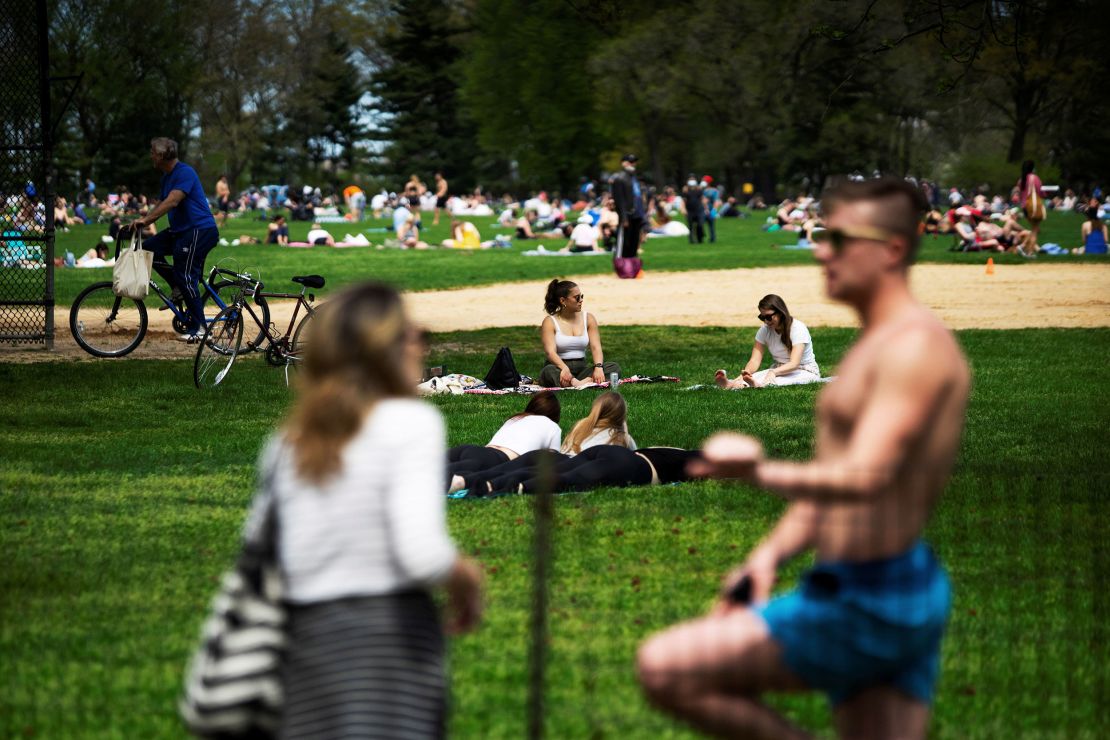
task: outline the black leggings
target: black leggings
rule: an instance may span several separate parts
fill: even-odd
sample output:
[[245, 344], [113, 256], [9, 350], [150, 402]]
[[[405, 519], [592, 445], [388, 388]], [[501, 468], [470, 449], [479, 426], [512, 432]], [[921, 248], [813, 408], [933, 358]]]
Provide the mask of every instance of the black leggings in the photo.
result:
[[486, 446], [468, 445], [455, 446], [448, 450], [448, 461], [447, 470], [449, 483], [452, 476], [457, 475], [465, 476], [494, 468], [509, 461], [508, 456], [501, 450]]
[[606, 486], [649, 485], [652, 481], [652, 469], [646, 460], [627, 448], [614, 445], [602, 445], [589, 448], [573, 457], [544, 450], [526, 454], [508, 463], [479, 474], [465, 478], [471, 493], [481, 495], [491, 492], [518, 492], [534, 493], [542, 488], [543, 482], [538, 464], [540, 456], [546, 453], [553, 455], [554, 491], [581, 491]]

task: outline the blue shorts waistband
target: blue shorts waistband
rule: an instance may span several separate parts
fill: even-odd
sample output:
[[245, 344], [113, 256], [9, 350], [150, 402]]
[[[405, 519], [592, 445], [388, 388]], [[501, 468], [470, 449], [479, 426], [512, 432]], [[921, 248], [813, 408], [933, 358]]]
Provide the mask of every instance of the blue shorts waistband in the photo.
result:
[[817, 562], [807, 574], [808, 579], [833, 576], [840, 586], [866, 588], [899, 586], [904, 587], [931, 579], [939, 569], [939, 563], [932, 550], [925, 542], [918, 540], [902, 553], [891, 557], [867, 561], [831, 561]]

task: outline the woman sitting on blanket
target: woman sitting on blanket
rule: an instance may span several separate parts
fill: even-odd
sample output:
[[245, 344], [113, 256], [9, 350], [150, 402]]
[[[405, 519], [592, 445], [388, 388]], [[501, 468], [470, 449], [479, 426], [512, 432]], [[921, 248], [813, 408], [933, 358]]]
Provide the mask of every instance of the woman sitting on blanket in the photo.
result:
[[456, 219], [452, 219], [451, 224], [452, 237], [443, 241], [442, 246], [446, 248], [465, 249], [481, 249], [482, 245], [480, 233], [475, 225], [468, 221], [463, 221]]
[[267, 244], [274, 244], [280, 246], [288, 246], [289, 240], [289, 232], [284, 215], [275, 215], [268, 226]]
[[561, 405], [552, 391], [542, 391], [531, 397], [523, 412], [516, 414], [505, 421], [486, 446], [464, 444], [450, 448], [448, 452], [448, 479], [494, 468], [530, 452], [541, 449], [559, 450], [562, 435], [559, 425]]
[[[791, 316], [784, 301], [777, 295], [771, 294], [763, 297], [758, 304], [759, 312], [758, 319], [763, 323], [756, 334], [750, 358], [739, 377], [730, 380], [725, 370], [721, 369], [716, 372], [715, 382], [723, 389], [737, 389], [806, 384], [819, 381], [821, 376], [812, 347], [812, 340], [807, 327], [800, 321]], [[773, 359], [773, 365], [766, 370], [759, 371], [764, 355], [769, 349]]]
[[[578, 387], [592, 383], [603, 384], [611, 373], [620, 374], [621, 368], [617, 363], [604, 361], [598, 323], [594, 316], [583, 310], [584, 295], [575, 282], [555, 279], [548, 284], [544, 305], [547, 315], [541, 323], [540, 332], [547, 363], [539, 375], [539, 383], [545, 387]], [[586, 362], [585, 352], [588, 345], [593, 359], [592, 367]]]
[[[486, 482], [509, 476], [514, 477], [535, 475], [533, 469], [541, 456], [549, 454], [560, 460], [566, 460], [597, 446], [619, 446], [632, 450], [636, 450], [636, 443], [627, 430], [627, 406], [624, 399], [619, 393], [609, 391], [599, 395], [593, 402], [590, 413], [584, 418], [578, 421], [563, 442], [560, 452], [555, 452], [549, 448], [537, 448], [500, 464], [485, 468], [453, 469], [449, 492], [472, 487], [478, 482], [480, 490], [486, 490]], [[488, 490], [504, 490], [498, 488]]]
[[568, 243], [559, 251], [565, 253], [598, 252], [602, 251], [598, 248], [598, 231], [592, 224], [593, 220], [589, 215], [581, 214], [569, 237]]

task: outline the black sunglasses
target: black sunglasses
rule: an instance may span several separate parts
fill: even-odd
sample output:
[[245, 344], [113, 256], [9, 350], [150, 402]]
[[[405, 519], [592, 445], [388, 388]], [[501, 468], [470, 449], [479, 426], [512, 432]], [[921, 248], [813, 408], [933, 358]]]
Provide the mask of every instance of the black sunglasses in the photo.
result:
[[584, 300], [584, 295], [585, 294], [581, 293], [575, 296], [571, 296], [573, 299], [580, 303]]
[[763, 314], [761, 313], [757, 315], [757, 319], [765, 323], [770, 323], [778, 312], [776, 310], [770, 314]]
[[859, 227], [852, 229], [813, 229], [812, 234], [812, 241], [829, 245], [835, 254], [841, 254], [848, 240], [855, 239], [885, 242], [897, 236], [895, 233], [882, 229], [866, 227]]

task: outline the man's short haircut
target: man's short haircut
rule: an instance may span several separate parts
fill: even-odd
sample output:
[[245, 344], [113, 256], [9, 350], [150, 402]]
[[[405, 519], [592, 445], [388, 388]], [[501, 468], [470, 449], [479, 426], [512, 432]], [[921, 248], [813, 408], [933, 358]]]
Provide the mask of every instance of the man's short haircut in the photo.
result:
[[920, 242], [920, 227], [922, 215], [928, 210], [928, 203], [918, 187], [900, 178], [888, 177], [855, 181], [846, 178], [839, 180], [826, 189], [821, 198], [821, 210], [827, 218], [843, 203], [874, 202], [878, 205], [874, 225], [906, 238], [909, 246], [906, 256], [906, 264], [912, 264], [916, 256]]
[[153, 152], [159, 157], [161, 161], [170, 161], [178, 158], [177, 143], [171, 139], [163, 137], [158, 137], [151, 140], [151, 147]]

